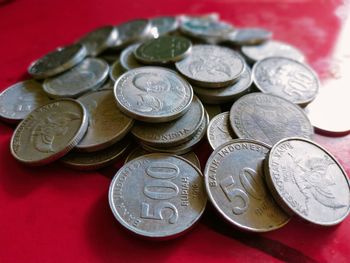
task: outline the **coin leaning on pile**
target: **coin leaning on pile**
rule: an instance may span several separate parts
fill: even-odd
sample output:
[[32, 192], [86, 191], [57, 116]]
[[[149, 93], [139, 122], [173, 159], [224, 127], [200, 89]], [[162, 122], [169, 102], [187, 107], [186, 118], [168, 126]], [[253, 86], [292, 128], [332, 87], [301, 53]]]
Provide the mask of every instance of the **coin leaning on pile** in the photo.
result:
[[[313, 127], [303, 109], [317, 97], [320, 84], [317, 74], [305, 62], [305, 57], [299, 49], [288, 44], [272, 39], [272, 32], [261, 28], [238, 28], [220, 19], [216, 13], [202, 16], [163, 16], [150, 19], [131, 20], [116, 26], [104, 26], [86, 34], [73, 44], [58, 48], [32, 63], [28, 69], [31, 79], [14, 84], [0, 94], [0, 118], [6, 122], [19, 123], [10, 142], [11, 154], [21, 163], [33, 166], [44, 165], [58, 160], [67, 167], [80, 170], [93, 170], [117, 163], [127, 155], [124, 164], [116, 173], [109, 188], [109, 203], [116, 220], [128, 230], [142, 237], [160, 239], [174, 238], [186, 232], [199, 220], [205, 209], [207, 197], [219, 214], [227, 223], [240, 230], [254, 232], [264, 232], [278, 229], [288, 223], [293, 215], [315, 225], [330, 226], [342, 222], [350, 212], [350, 185], [345, 171], [332, 155], [313, 141]], [[208, 160], [196, 157], [196, 148], [206, 138], [213, 151]], [[200, 161], [206, 161], [203, 175]], [[221, 113], [220, 104], [227, 110]]]

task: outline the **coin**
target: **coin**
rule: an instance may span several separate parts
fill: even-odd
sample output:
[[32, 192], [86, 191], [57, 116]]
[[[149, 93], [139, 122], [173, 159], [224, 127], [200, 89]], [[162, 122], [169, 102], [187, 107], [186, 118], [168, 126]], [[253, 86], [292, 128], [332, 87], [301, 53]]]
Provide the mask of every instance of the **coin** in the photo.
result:
[[210, 122], [208, 126], [207, 133], [207, 138], [210, 145], [213, 150], [214, 150], [223, 144], [235, 138], [235, 136], [230, 126], [229, 119], [229, 112], [224, 112], [220, 114], [215, 116]]
[[56, 77], [45, 80], [43, 84], [43, 90], [47, 93], [49, 97], [56, 98], [75, 98], [79, 96], [88, 91], [96, 89], [101, 86], [108, 76], [109, 67], [107, 63], [101, 59], [93, 58], [87, 58], [77, 66], [62, 74]]
[[125, 73], [116, 81], [114, 89], [114, 94], [116, 98], [117, 104], [121, 111], [133, 118], [141, 121], [150, 122], [164, 122], [173, 120], [185, 114], [191, 103], [193, 96], [193, 92], [191, 86], [184, 80], [171, 70], [159, 67], [143, 67], [131, 70]]
[[177, 119], [170, 122], [156, 124], [152, 123], [136, 122], [131, 132], [136, 138], [144, 143], [157, 147], [169, 147], [178, 145], [186, 141], [190, 140], [192, 135], [197, 131], [203, 120], [204, 116], [204, 108], [202, 104], [198, 98], [194, 96], [191, 104], [188, 111], [184, 115]]
[[270, 57], [259, 61], [253, 66], [253, 78], [255, 86], [262, 92], [276, 95], [284, 98], [303, 107], [304, 107], [316, 97], [319, 87], [319, 81], [316, 73], [311, 68], [304, 64], [288, 58], [278, 57]]
[[286, 211], [291, 214], [295, 214], [307, 221], [317, 225], [325, 226], [329, 226], [337, 224], [344, 220], [349, 213], [350, 209], [350, 185], [345, 171], [333, 156], [318, 144], [303, 138], [287, 138], [278, 142], [271, 150], [267, 161], [265, 165], [267, 183], [275, 198]]
[[68, 46], [59, 48], [51, 52], [37, 60], [32, 63], [28, 68], [28, 73], [32, 76], [37, 79], [42, 79], [52, 77], [61, 73], [71, 68], [81, 62], [87, 55], [87, 51], [85, 47], [78, 43]]
[[150, 33], [151, 27], [151, 25], [148, 19], [135, 19], [137, 20], [132, 20], [121, 24], [117, 26], [118, 33], [118, 37], [116, 43], [115, 42], [115, 47], [122, 48], [126, 46], [136, 42], [142, 40], [147, 37]]
[[113, 46], [117, 40], [118, 34], [118, 33], [117, 29], [113, 26], [106, 26], [99, 28], [87, 34], [79, 40], [79, 43], [83, 44], [87, 50], [88, 55], [91, 56], [97, 56], [107, 49], [108, 48]]
[[270, 40], [265, 42], [262, 44], [254, 46], [244, 46], [240, 49], [244, 55], [250, 63], [254, 63], [265, 58], [278, 56], [279, 57], [285, 57], [290, 58], [296, 60], [303, 63], [306, 59], [302, 52], [295, 47], [289, 44], [274, 40]]
[[222, 87], [227, 86], [235, 82], [243, 72], [245, 65], [244, 59], [236, 52], [228, 48], [212, 45], [194, 45], [192, 48], [191, 54], [181, 61], [180, 61], [175, 64], [178, 71], [191, 81], [193, 84], [204, 87]]
[[231, 102], [248, 93], [250, 87], [252, 83], [251, 70], [247, 64], [244, 68], [243, 72], [236, 82], [226, 87], [211, 89], [204, 88], [193, 86], [192, 87], [197, 96], [201, 99], [202, 102], [210, 104], [221, 104]]
[[115, 81], [125, 72], [119, 60], [118, 60], [114, 62], [110, 69], [109, 73], [110, 79], [113, 79], [111, 80]]
[[191, 41], [186, 38], [179, 36], [174, 36], [164, 35], [166, 36], [161, 36], [155, 39], [148, 40], [139, 46], [134, 51], [134, 55], [136, 59], [142, 63], [147, 64], [167, 64], [181, 60], [189, 54], [192, 46]]
[[160, 16], [162, 17], [157, 17], [150, 19], [150, 22], [152, 27], [151, 32], [154, 38], [158, 38], [160, 36], [167, 34], [172, 33], [176, 31], [179, 25], [179, 24], [176, 18], [171, 16]]
[[235, 134], [240, 138], [257, 140], [263, 142], [272, 146], [277, 142], [283, 138], [295, 136], [308, 138], [312, 138], [313, 134], [313, 128], [303, 110], [298, 106], [282, 98], [273, 95], [260, 93], [252, 93], [239, 98], [232, 106], [230, 112], [230, 123]]
[[209, 120], [213, 119], [214, 117], [222, 112], [221, 109], [221, 107], [217, 105], [205, 104], [203, 104], [204, 107], [209, 116]]
[[149, 154], [135, 159], [125, 164], [116, 174], [112, 181], [109, 191], [109, 203], [112, 211], [117, 221], [127, 229], [134, 233], [145, 237], [162, 239], [175, 237], [180, 235], [193, 226], [195, 222], [199, 220], [204, 211], [207, 200], [201, 173], [195, 166], [181, 157], [164, 154]]
[[289, 216], [285, 214], [281, 208], [275, 203], [266, 186], [264, 180], [264, 170], [263, 162], [270, 149], [268, 145], [252, 140], [235, 140], [226, 143], [220, 146], [212, 153], [207, 162], [204, 173], [206, 189], [210, 200], [222, 217], [231, 224], [241, 229], [254, 232], [266, 232], [280, 228], [286, 224], [289, 220]]
[[120, 158], [121, 158], [128, 149], [131, 144], [131, 139], [126, 138], [102, 150], [95, 152], [71, 152], [66, 155], [61, 159], [61, 163], [68, 167], [79, 170], [94, 170], [102, 168], [110, 165], [116, 162]]
[[90, 152], [101, 150], [108, 147], [118, 141], [125, 137], [125, 136], [132, 128], [134, 120], [120, 112], [116, 105], [112, 90], [103, 90], [89, 93], [77, 99], [82, 103], [88, 112], [89, 118], [89, 127], [84, 137], [75, 148], [76, 150]]
[[136, 44], [131, 45], [123, 50], [121, 53], [120, 58], [120, 65], [124, 71], [144, 66], [143, 65], [139, 63], [136, 59], [134, 55], [134, 51], [140, 46], [140, 43], [136, 43]]
[[27, 80], [25, 81], [19, 82], [9, 87], [0, 94], [0, 118], [6, 121], [11, 122], [18, 122], [25, 118], [31, 111], [49, 102], [50, 101], [46, 94], [42, 91], [42, 85], [38, 82], [34, 80]]
[[60, 158], [67, 153], [74, 147], [75, 147], [84, 135], [87, 129], [88, 123], [87, 114], [85, 109], [80, 103], [70, 99], [59, 99], [44, 105], [32, 111], [17, 127], [12, 137], [10, 144], [11, 154], [19, 161], [28, 165], [43, 165], [54, 161]]
[[227, 35], [225, 39], [225, 42], [229, 42], [233, 44], [238, 46], [249, 45], [258, 45], [263, 43], [272, 38], [273, 33], [263, 28], [236, 28], [233, 32]]

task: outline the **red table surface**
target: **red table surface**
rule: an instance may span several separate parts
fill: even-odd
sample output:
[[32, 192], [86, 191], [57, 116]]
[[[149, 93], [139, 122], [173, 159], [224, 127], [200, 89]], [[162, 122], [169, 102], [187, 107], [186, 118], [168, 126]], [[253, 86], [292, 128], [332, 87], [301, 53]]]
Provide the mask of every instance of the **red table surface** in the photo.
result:
[[[321, 229], [314, 227], [294, 218], [282, 229], [264, 234], [248, 234], [231, 228], [216, 215], [210, 205], [196, 228], [180, 238], [164, 242], [145, 241], [132, 235], [121, 227], [114, 218], [109, 208], [107, 195], [110, 182], [121, 163], [95, 172], [79, 172], [63, 167], [57, 163], [39, 168], [29, 168], [21, 165], [12, 158], [9, 149], [9, 142], [14, 128], [0, 122], [0, 262], [147, 262], [186, 262], [190, 261], [211, 262], [350, 262], [350, 217], [338, 226]], [[110, 24], [117, 24], [130, 19], [163, 15], [173, 15], [182, 13], [195, 14], [218, 12], [222, 18], [238, 26], [261, 26], [274, 31], [274, 38], [289, 42], [302, 50], [322, 78], [331, 77], [335, 74], [332, 66], [335, 47], [342, 40], [350, 47], [350, 38], [340, 40], [341, 33], [346, 24], [345, 15], [349, 13], [347, 1], [291, 1], [256, 0], [244, 1], [216, 0], [112, 1], [72, 0], [68, 1], [22, 0], [0, 0], [0, 91], [20, 80], [27, 78], [26, 69], [30, 62], [58, 46], [70, 43], [83, 34], [99, 26]], [[349, 174], [350, 168], [350, 136], [333, 138], [317, 135], [315, 140], [331, 151]], [[204, 167], [206, 159], [211, 152], [205, 141], [196, 151]]]

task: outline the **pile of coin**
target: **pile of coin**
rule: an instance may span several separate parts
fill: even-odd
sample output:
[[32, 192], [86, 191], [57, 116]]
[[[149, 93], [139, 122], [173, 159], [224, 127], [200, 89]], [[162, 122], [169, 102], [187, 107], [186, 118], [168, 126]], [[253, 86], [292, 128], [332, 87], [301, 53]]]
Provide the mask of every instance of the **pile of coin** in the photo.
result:
[[[204, 211], [208, 197], [219, 214], [228, 222], [239, 229], [257, 232], [275, 230], [285, 225], [294, 214], [313, 224], [325, 226], [334, 225], [343, 221], [350, 211], [350, 185], [346, 173], [333, 156], [312, 140], [314, 129], [303, 109], [316, 98], [320, 85], [317, 74], [306, 64], [304, 55], [295, 47], [272, 39], [272, 32], [262, 28], [236, 28], [229, 23], [220, 20], [218, 15], [161, 17], [134, 20], [115, 26], [105, 26], [87, 34], [71, 45], [59, 48], [32, 63], [27, 72], [34, 78], [15, 84], [0, 94], [0, 117], [7, 122], [19, 123], [12, 137], [10, 145], [12, 155], [19, 161], [28, 165], [42, 165], [58, 160], [69, 167], [85, 170], [97, 169], [114, 163], [133, 148], [112, 180], [109, 191], [110, 206], [116, 219], [129, 230], [144, 237], [165, 239], [175, 237], [185, 232], [196, 223]], [[206, 137], [213, 151], [202, 174], [199, 160], [192, 150]], [[231, 109], [222, 113], [220, 106]]]

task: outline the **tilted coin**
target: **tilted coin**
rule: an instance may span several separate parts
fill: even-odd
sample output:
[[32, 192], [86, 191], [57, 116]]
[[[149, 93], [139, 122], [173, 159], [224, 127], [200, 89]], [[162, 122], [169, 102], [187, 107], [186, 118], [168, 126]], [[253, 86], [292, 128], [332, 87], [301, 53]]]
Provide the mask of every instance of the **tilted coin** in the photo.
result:
[[284, 98], [303, 107], [312, 101], [317, 95], [319, 87], [319, 81], [316, 73], [311, 68], [304, 64], [292, 59], [280, 57], [270, 57], [259, 61], [253, 66], [253, 78], [255, 86], [262, 92], [276, 95]]
[[150, 122], [164, 122], [173, 120], [185, 114], [191, 103], [193, 96], [193, 92], [191, 87], [188, 82], [183, 79], [171, 70], [159, 67], [143, 67], [131, 70], [125, 73], [116, 81], [114, 89], [114, 94], [116, 98], [117, 104], [121, 111], [133, 118], [141, 121]]
[[64, 156], [60, 161], [66, 166], [74, 169], [81, 170], [94, 170], [102, 168], [110, 165], [114, 163], [125, 154], [131, 144], [131, 140], [128, 138], [124, 138], [124, 139], [107, 148], [100, 150], [96, 152], [77, 152], [73, 151]]
[[116, 43], [115, 42], [115, 47], [122, 48], [133, 43], [140, 41], [147, 37], [150, 33], [151, 27], [150, 21], [147, 19], [135, 19], [137, 20], [132, 20], [121, 24], [117, 26], [118, 33], [118, 37]]
[[62, 74], [56, 77], [45, 80], [43, 86], [44, 91], [48, 94], [49, 97], [56, 98], [63, 98], [67, 97], [71, 98], [75, 98], [79, 96], [88, 91], [94, 90], [101, 86], [108, 76], [109, 67], [107, 63], [101, 59], [93, 58], [87, 58], [77, 66]]
[[110, 69], [109, 73], [110, 79], [113, 79], [111, 80], [116, 81], [125, 71], [121, 65], [120, 61], [118, 60], [114, 62]]
[[93, 30], [95, 31], [90, 32], [79, 40], [79, 43], [83, 44], [87, 50], [88, 55], [93, 56], [97, 56], [105, 50], [110, 47], [114, 46], [115, 42], [117, 41], [118, 33], [117, 29], [113, 26], [105, 26], [100, 28]]
[[205, 109], [209, 116], [209, 120], [213, 119], [214, 117], [222, 112], [221, 107], [219, 105], [203, 104]]
[[254, 63], [265, 58], [278, 56], [279, 57], [285, 57], [293, 59], [302, 62], [306, 61], [304, 54], [299, 50], [295, 47], [289, 44], [274, 40], [270, 40], [265, 42], [262, 44], [254, 46], [244, 46], [240, 49], [244, 55], [250, 63]]
[[298, 106], [282, 98], [273, 95], [260, 93], [252, 93], [239, 98], [232, 106], [230, 113], [230, 123], [235, 134], [240, 138], [257, 140], [268, 144], [272, 146], [277, 142], [283, 138], [295, 136], [307, 138], [312, 138], [313, 134], [313, 127], [302, 109]]
[[82, 103], [88, 111], [89, 119], [89, 127], [84, 137], [75, 148], [75, 149], [80, 151], [91, 152], [103, 149], [122, 139], [132, 128], [134, 120], [120, 112], [116, 105], [112, 90], [103, 90], [89, 93], [77, 99]]
[[145, 64], [167, 64], [173, 62], [179, 61], [185, 57], [190, 53], [192, 44], [191, 45], [191, 41], [186, 38], [179, 36], [173, 36], [165, 35], [158, 38], [149, 40], [140, 45], [134, 52], [135, 58]]
[[236, 28], [233, 32], [227, 35], [225, 39], [225, 42], [229, 42], [233, 44], [238, 46], [247, 45], [256, 45], [261, 44], [272, 38], [273, 33], [263, 28]]
[[79, 102], [69, 99], [59, 99], [44, 105], [32, 111], [17, 127], [12, 137], [10, 144], [11, 154], [19, 161], [28, 165], [43, 165], [54, 161], [62, 157], [77, 145], [86, 132], [88, 124], [88, 120], [86, 110]]
[[275, 202], [269, 192], [264, 180], [264, 169], [263, 162], [267, 155], [270, 149], [268, 145], [252, 140], [235, 140], [226, 143], [220, 146], [212, 153], [207, 162], [204, 173], [205, 179], [205, 184], [209, 199], [223, 218], [233, 225], [244, 230], [255, 232], [265, 232], [277, 229], [282, 227], [289, 221], [289, 217]]
[[71, 68], [81, 62], [87, 55], [87, 51], [85, 47], [78, 43], [68, 46], [59, 48], [51, 52], [37, 60], [32, 63], [31, 64], [28, 69], [28, 73], [32, 76], [37, 79], [42, 79], [52, 77], [61, 73]]
[[214, 150], [223, 144], [235, 138], [235, 135], [234, 135], [229, 122], [229, 112], [224, 112], [220, 114], [215, 116], [210, 122], [207, 129], [207, 138], [210, 145], [213, 150]]
[[219, 104], [231, 102], [246, 94], [249, 90], [252, 83], [251, 71], [248, 65], [246, 65], [243, 72], [236, 82], [226, 87], [211, 89], [194, 86], [192, 86], [195, 93], [201, 100], [203, 102], [209, 104]]
[[156, 124], [152, 123], [136, 122], [134, 126], [131, 131], [134, 136], [143, 143], [151, 145], [157, 147], [169, 147], [181, 144], [182, 143], [191, 139], [192, 135], [197, 131], [203, 120], [205, 111], [203, 106], [199, 99], [195, 95], [188, 110], [184, 115], [177, 119], [170, 122]]
[[19, 82], [9, 87], [0, 94], [0, 118], [6, 121], [11, 122], [18, 122], [25, 118], [31, 111], [49, 102], [50, 100], [47, 96], [42, 89], [42, 85], [38, 82], [34, 80], [28, 80], [26, 81]]
[[157, 17], [150, 19], [150, 22], [152, 27], [151, 32], [154, 38], [158, 38], [160, 36], [171, 33], [176, 31], [179, 25], [178, 21], [177, 21], [176, 17], [168, 16], [160, 16], [162, 17]]
[[175, 64], [178, 71], [191, 81], [193, 84], [204, 87], [222, 87], [227, 86], [235, 82], [243, 72], [245, 65], [244, 59], [236, 52], [228, 48], [212, 45], [194, 45], [192, 48], [191, 54], [181, 61], [180, 61]]
[[287, 138], [278, 142], [271, 150], [267, 162], [265, 163], [267, 183], [275, 198], [286, 211], [291, 214], [295, 214], [307, 221], [322, 226], [329, 226], [337, 224], [344, 220], [350, 212], [350, 185], [345, 171], [333, 156], [318, 144], [303, 138]]
[[116, 174], [111, 183], [109, 191], [109, 202], [112, 212], [119, 223], [132, 232], [145, 237], [162, 239], [175, 237], [183, 233], [191, 227], [200, 218], [204, 211], [207, 199], [204, 187], [203, 179], [200, 171], [192, 164], [181, 157], [164, 154], [150, 154], [135, 159], [125, 164]]
[[140, 46], [140, 43], [136, 43], [136, 44], [131, 45], [126, 48], [121, 52], [120, 59], [120, 65], [124, 71], [144, 66], [142, 65], [144, 64], [140, 64], [136, 59], [134, 55], [134, 51]]

